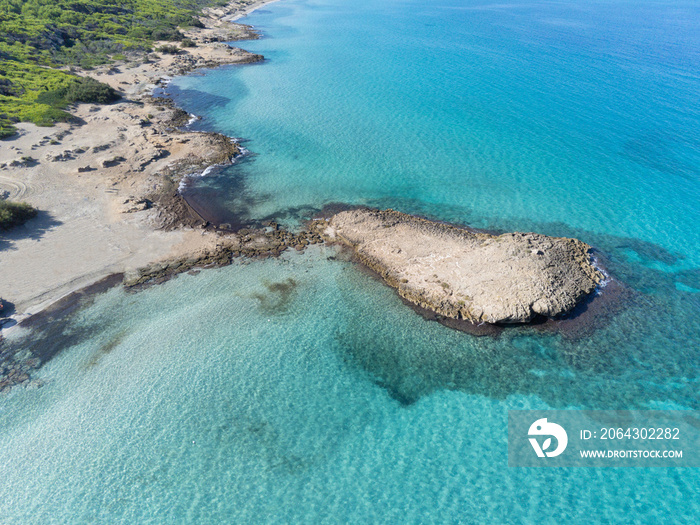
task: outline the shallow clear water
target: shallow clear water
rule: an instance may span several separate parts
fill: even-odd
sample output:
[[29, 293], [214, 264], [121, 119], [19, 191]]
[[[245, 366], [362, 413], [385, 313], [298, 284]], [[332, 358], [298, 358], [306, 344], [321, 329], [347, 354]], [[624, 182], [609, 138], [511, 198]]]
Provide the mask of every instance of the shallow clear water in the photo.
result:
[[[700, 18], [698, 4], [677, 2], [525, 3], [483, 5], [474, 1], [282, 1], [248, 17], [268, 38], [242, 45], [269, 58], [264, 64], [222, 69], [175, 80], [169, 90], [187, 110], [205, 116], [198, 126], [243, 137], [254, 156], [202, 182], [203, 188], [252, 221], [272, 216], [292, 224], [330, 202], [366, 203], [486, 228], [530, 230], [576, 236], [594, 245], [623, 289], [620, 303], [593, 301], [603, 322], [568, 336], [533, 327], [508, 329], [496, 337], [473, 337], [420, 318], [389, 289], [326, 247], [184, 276], [134, 295], [114, 288], [67, 321], [58, 342], [65, 348], [36, 374], [47, 383], [41, 390], [16, 390], [0, 399], [0, 521], [28, 523], [483, 522], [697, 522], [699, 469], [516, 469], [507, 467], [506, 424], [508, 408], [700, 408], [700, 270], [699, 229], [700, 125], [696, 96], [700, 87], [700, 37], [692, 22]], [[19, 344], [36, 349], [46, 344], [39, 333]]]
[[256, 219], [288, 209], [291, 215], [335, 201], [390, 206], [485, 227], [548, 229], [553, 222], [595, 233], [646, 240], [689, 257], [688, 266], [698, 265], [700, 206], [700, 105], [696, 104], [700, 78], [700, 34], [695, 23], [700, 13], [698, 3], [602, 2], [524, 3], [483, 6], [478, 2], [413, 0], [351, 3], [339, 1], [283, 2], [248, 18], [269, 37], [244, 46], [269, 58], [263, 65], [222, 69], [175, 80], [170, 90], [190, 111], [204, 116], [203, 126], [247, 139], [246, 146], [258, 156], [225, 174], [222, 190], [236, 182], [229, 201]]

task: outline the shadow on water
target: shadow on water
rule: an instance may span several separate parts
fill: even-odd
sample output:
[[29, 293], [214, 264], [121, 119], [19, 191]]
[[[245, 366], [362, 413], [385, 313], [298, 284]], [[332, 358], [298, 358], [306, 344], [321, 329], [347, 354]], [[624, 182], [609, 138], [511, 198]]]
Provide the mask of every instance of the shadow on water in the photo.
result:
[[[171, 84], [164, 90], [158, 89], [154, 91], [154, 96], [167, 96], [177, 101], [179, 107], [191, 107], [193, 103], [198, 102], [210, 108], [223, 108], [231, 102], [229, 98], [211, 93], [193, 89], [183, 89]], [[184, 101], [181, 105], [179, 101]]]
[[[0, 329], [5, 329], [10, 328], [17, 325], [17, 321], [9, 317], [15, 313], [15, 304], [4, 299], [0, 296]], [[2, 339], [0, 334], [0, 347], [2, 344]], [[0, 361], [2, 360], [0, 357]]]
[[0, 319], [7, 317], [15, 313], [15, 304], [9, 301], [0, 298]]
[[181, 194], [186, 201], [201, 217], [212, 225], [234, 231], [244, 228], [262, 228], [271, 222], [300, 225], [311, 219], [328, 215], [329, 210], [333, 213], [357, 207], [340, 203], [332, 203], [320, 209], [312, 206], [302, 206], [281, 209], [270, 215], [253, 218], [251, 210], [270, 199], [269, 195], [250, 195], [246, 190], [246, 179], [250, 163], [256, 162], [255, 154], [249, 154], [236, 160], [235, 164], [214, 170], [204, 177], [191, 178], [183, 187]]
[[181, 190], [181, 194], [188, 204], [205, 220], [217, 227], [227, 225], [226, 229], [237, 231], [242, 228], [252, 228], [261, 227], [263, 221], [251, 219], [249, 211], [251, 207], [263, 200], [265, 197], [247, 197], [245, 189], [245, 182], [246, 166], [255, 160], [255, 155], [248, 155], [236, 160], [235, 164], [217, 169], [204, 177], [190, 179]]
[[200, 70], [189, 74], [193, 76], [206, 76], [211, 81], [211, 85], [217, 86], [217, 94], [195, 89], [179, 87], [177, 82], [170, 83], [164, 88], [158, 88], [154, 91], [153, 96], [171, 98], [178, 106], [200, 117], [197, 121], [188, 128], [194, 131], [203, 131], [227, 133], [225, 124], [221, 122], [216, 122], [206, 115], [216, 115], [226, 108], [225, 114], [230, 114], [235, 106], [251, 92], [244, 81], [229, 73], [230, 68], [247, 67], [254, 67], [264, 64], [264, 61], [248, 64], [235, 64], [222, 66], [212, 70]]

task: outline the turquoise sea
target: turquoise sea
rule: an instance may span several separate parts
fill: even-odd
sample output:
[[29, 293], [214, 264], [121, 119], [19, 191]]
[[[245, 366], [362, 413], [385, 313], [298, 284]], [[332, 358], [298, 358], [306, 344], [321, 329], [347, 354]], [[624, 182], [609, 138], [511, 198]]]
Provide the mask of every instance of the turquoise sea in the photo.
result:
[[700, 409], [700, 30], [700, 5], [696, 1], [606, 0], [595, 1], [381, 0], [281, 0], [246, 17], [265, 38], [236, 44], [267, 57], [262, 64], [223, 68], [174, 79], [166, 92], [188, 111], [203, 117], [192, 127], [240, 137], [251, 154], [230, 167], [194, 181], [187, 191], [217, 208], [222, 217], [247, 224], [274, 218], [292, 228], [331, 203], [366, 204], [493, 230], [516, 230], [577, 237], [593, 245], [614, 280], [590, 305], [597, 323], [561, 334], [536, 327], [509, 328], [496, 336], [471, 336], [421, 318], [392, 291], [331, 248], [317, 247], [263, 261], [238, 261], [229, 267], [183, 276], [134, 294], [114, 287], [68, 317], [5, 343], [39, 352], [50, 347], [55, 356], [35, 374], [46, 384], [0, 396], [0, 523], [694, 523], [700, 519], [699, 468], [509, 468], [507, 453], [508, 409]]

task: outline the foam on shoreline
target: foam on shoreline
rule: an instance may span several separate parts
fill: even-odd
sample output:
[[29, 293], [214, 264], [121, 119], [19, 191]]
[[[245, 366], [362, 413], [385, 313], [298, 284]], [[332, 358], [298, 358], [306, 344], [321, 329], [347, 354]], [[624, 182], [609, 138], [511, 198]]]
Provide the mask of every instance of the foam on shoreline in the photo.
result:
[[195, 179], [207, 177], [209, 175], [215, 170], [224, 166], [225, 165], [219, 164], [215, 164], [209, 166], [200, 172], [195, 172], [188, 174], [184, 175], [181, 179], [178, 186], [178, 192], [181, 194]]
[[596, 270], [601, 273], [603, 277], [597, 285], [594, 293], [597, 295], [601, 295], [603, 291], [613, 279], [609, 273], [606, 269], [602, 264], [599, 257], [592, 255], [591, 258], [591, 263]]

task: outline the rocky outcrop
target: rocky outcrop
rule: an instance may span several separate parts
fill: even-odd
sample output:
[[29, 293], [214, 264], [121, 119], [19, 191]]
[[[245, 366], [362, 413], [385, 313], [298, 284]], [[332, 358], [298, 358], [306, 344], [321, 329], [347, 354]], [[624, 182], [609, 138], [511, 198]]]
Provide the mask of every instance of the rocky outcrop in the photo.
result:
[[215, 47], [217, 52], [206, 57], [196, 56], [184, 52], [173, 57], [172, 63], [166, 72], [171, 76], [184, 75], [194, 70], [206, 68], [215, 68], [223, 65], [236, 64], [248, 64], [265, 60], [263, 55], [251, 53], [243, 49], [229, 46], [223, 43], [208, 44]]
[[538, 316], [555, 317], [570, 311], [580, 301], [594, 290], [604, 276], [590, 262], [590, 246], [576, 239], [550, 237], [534, 233], [509, 233], [497, 236], [468, 230], [411, 216], [392, 210], [359, 209], [336, 214], [327, 221], [320, 221], [317, 227], [326, 239], [341, 242], [352, 247], [361, 261], [377, 272], [408, 301], [449, 318], [492, 323], [522, 323], [531, 321]]
[[101, 164], [103, 168], [108, 168], [112, 167], [117, 166], [126, 160], [124, 157], [119, 156], [115, 156], [107, 159], [102, 160]]
[[299, 251], [303, 250], [309, 245], [323, 243], [322, 237], [317, 233], [303, 230], [295, 233], [282, 229], [274, 222], [270, 222], [265, 229], [243, 229], [236, 232], [227, 232], [219, 231], [220, 238], [215, 248], [203, 250], [190, 256], [163, 261], [140, 269], [136, 272], [126, 276], [123, 284], [128, 288], [141, 287], [145, 285], [158, 284], [163, 282], [178, 274], [202, 268], [220, 267], [231, 264], [234, 259], [240, 257], [276, 257], [289, 248], [294, 248]]

